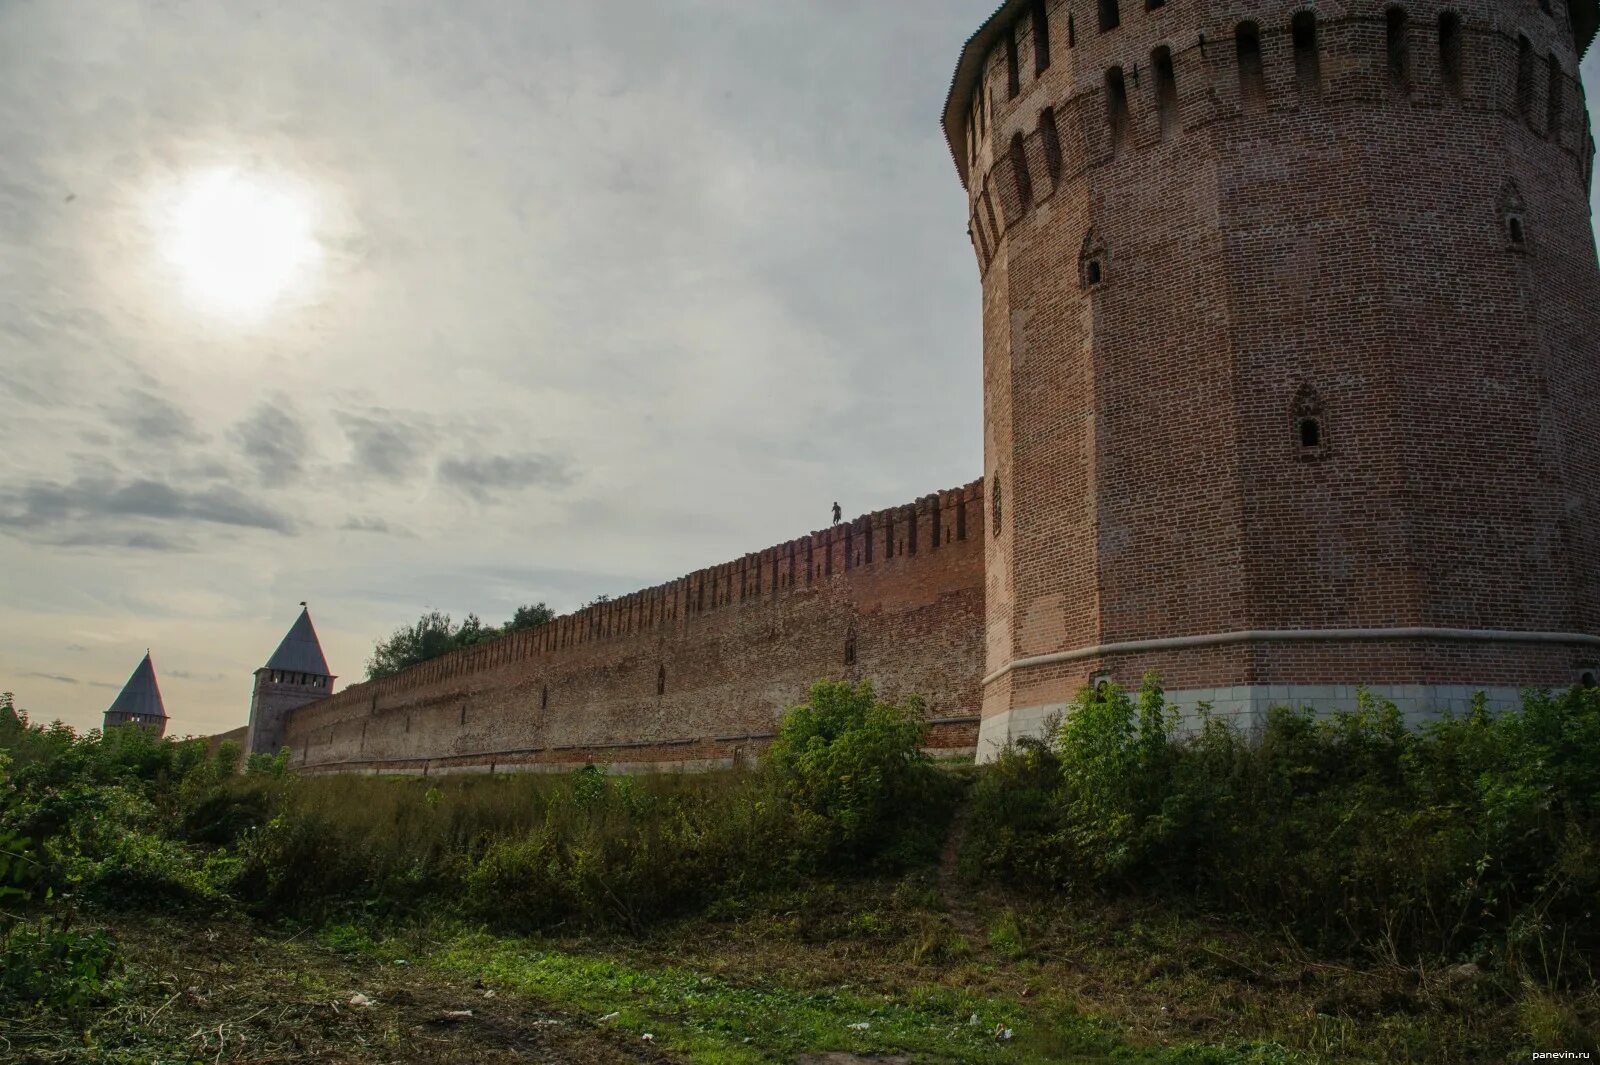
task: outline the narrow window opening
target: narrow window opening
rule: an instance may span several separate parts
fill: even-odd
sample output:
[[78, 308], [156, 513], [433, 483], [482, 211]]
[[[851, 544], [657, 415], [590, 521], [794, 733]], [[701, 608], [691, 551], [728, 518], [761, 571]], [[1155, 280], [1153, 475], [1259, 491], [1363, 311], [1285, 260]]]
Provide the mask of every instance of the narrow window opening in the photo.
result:
[[1546, 131], [1549, 138], [1558, 140], [1563, 114], [1563, 100], [1564, 77], [1561, 65], [1553, 53], [1547, 57], [1547, 102]]
[[1259, 28], [1255, 22], [1243, 22], [1236, 27], [1235, 36], [1237, 62], [1239, 75], [1241, 100], [1246, 109], [1257, 109], [1265, 101], [1265, 82]]
[[1317, 459], [1324, 455], [1326, 442], [1325, 417], [1321, 398], [1310, 384], [1301, 387], [1294, 397], [1291, 409], [1291, 418], [1300, 457], [1306, 459]]
[[1156, 96], [1160, 126], [1163, 137], [1167, 136], [1178, 124], [1179, 99], [1170, 49], [1166, 46], [1160, 46], [1152, 52], [1151, 59], [1156, 81]]
[[1409, 74], [1408, 17], [1403, 9], [1391, 6], [1386, 13], [1386, 47], [1388, 75], [1394, 88], [1404, 91], [1408, 89]]
[[1442, 81], [1447, 91], [1458, 97], [1463, 94], [1463, 56], [1462, 25], [1460, 15], [1446, 11], [1439, 16], [1439, 58]]
[[1076, 40], [1075, 27], [1075, 20], [1073, 15], [1069, 12], [1067, 20], [1067, 44], [1069, 49], [1075, 47]]
[[1585, 688], [1595, 688], [1597, 685], [1597, 676], [1596, 671], [1584, 671], [1580, 677], [1580, 685]]
[[1550, 0], [1538, 0], [1538, 5], [1541, 12], [1547, 15], [1553, 15], [1553, 9]]
[[541, 692], [541, 697], [540, 706], [541, 710], [548, 709], [549, 699], [548, 685], [542, 687]]
[[992, 521], [993, 525], [992, 535], [998, 537], [1000, 533], [1003, 512], [1002, 503], [1002, 492], [1000, 482], [997, 475], [992, 484], [991, 489]]
[[1013, 135], [1010, 148], [1011, 163], [1015, 179], [1017, 195], [1022, 209], [1026, 211], [1032, 204], [1032, 192], [1031, 179], [1028, 168], [1028, 161], [1022, 135], [1018, 133]]
[[1005, 50], [1007, 70], [1007, 79], [1008, 99], [1015, 99], [1020, 92], [1020, 79], [1017, 44], [1014, 26], [1007, 34], [1005, 41]]
[[1145, 9], [1147, 11], [1153, 11], [1164, 6], [1165, 0], [1146, 0]]
[[965, 499], [958, 506], [956, 516], [956, 537], [958, 541], [964, 541], [967, 537], [966, 506]]
[[918, 547], [918, 522], [916, 513], [914, 508], [907, 508], [907, 527], [906, 548], [907, 554], [916, 555]]
[[856, 637], [853, 627], [847, 634], [845, 643], [844, 656], [844, 664], [847, 666], [854, 666], [857, 661], [857, 650]]
[[1297, 84], [1301, 92], [1309, 96], [1319, 95], [1321, 86], [1320, 61], [1317, 38], [1316, 15], [1309, 11], [1300, 11], [1293, 16], [1291, 25]]
[[1045, 4], [1040, 2], [1033, 5], [1031, 18], [1033, 42], [1035, 75], [1038, 76], [1050, 67], [1051, 61], [1048, 18]]
[[1054, 108], [1047, 108], [1040, 116], [1040, 129], [1047, 171], [1053, 187], [1060, 180], [1062, 165], [1062, 155]]
[[892, 513], [887, 515], [884, 527], [884, 559], [888, 560], [893, 558], [895, 545], [894, 534], [894, 522]]
[[1524, 224], [1521, 217], [1513, 214], [1507, 217], [1508, 236], [1512, 245], [1518, 248], [1525, 246], [1525, 237]]
[[1098, 8], [1099, 28], [1100, 32], [1104, 33], [1116, 28], [1119, 24], [1120, 18], [1118, 0], [1098, 0]]
[[1526, 117], [1531, 111], [1532, 104], [1534, 69], [1533, 48], [1530, 40], [1525, 36], [1519, 36], [1518, 45], [1518, 60], [1516, 90], [1516, 104], [1518, 113]]
[[1119, 145], [1125, 133], [1128, 122], [1128, 100], [1122, 68], [1117, 65], [1107, 70], [1106, 80], [1107, 118], [1113, 146]]
[[663, 665], [658, 666], [658, 671], [656, 687], [658, 697], [664, 695], [666, 686], [666, 673]]
[[1102, 263], [1097, 259], [1089, 259], [1085, 265], [1085, 280], [1088, 285], [1092, 286], [1100, 284], [1103, 278], [1102, 273]]

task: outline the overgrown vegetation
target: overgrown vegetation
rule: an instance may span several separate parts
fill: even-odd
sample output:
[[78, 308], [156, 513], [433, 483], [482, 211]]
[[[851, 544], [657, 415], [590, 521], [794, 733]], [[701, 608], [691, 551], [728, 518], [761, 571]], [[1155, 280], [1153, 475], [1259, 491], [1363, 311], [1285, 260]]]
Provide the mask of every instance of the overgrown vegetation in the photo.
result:
[[1377, 955], [1398, 963], [1497, 965], [1556, 986], [1593, 985], [1592, 961], [1600, 941], [1600, 691], [1577, 689], [1556, 696], [1529, 692], [1519, 710], [1491, 715], [1480, 702], [1470, 713], [1407, 729], [1396, 707], [1364, 696], [1357, 710], [1323, 717], [1285, 708], [1272, 711], [1258, 736], [1211, 717], [1186, 734], [1153, 678], [1135, 698], [1117, 688], [1085, 693], [1069, 708], [1055, 743], [1024, 743], [1005, 753], [976, 786], [972, 817], [992, 830], [973, 835], [966, 859], [972, 871], [1078, 893], [1125, 893], [1192, 902], [1259, 927], [1283, 928], [1324, 953]]
[[393, 675], [411, 667], [455, 651], [520, 631], [539, 627], [553, 620], [555, 612], [544, 603], [520, 606], [508, 622], [498, 626], [484, 623], [476, 614], [470, 614], [460, 623], [454, 622], [449, 614], [434, 610], [421, 615], [415, 623], [396, 629], [388, 638], [378, 641], [366, 665], [368, 681]]
[[[1600, 693], [1529, 694], [1518, 711], [1473, 713], [1408, 731], [1394, 707], [1374, 700], [1329, 718], [1279, 709], [1253, 734], [1218, 720], [1181, 723], [1152, 679], [1135, 695], [1112, 688], [1080, 696], [1048, 742], [1021, 743], [978, 772], [941, 770], [924, 757], [921, 707], [882, 702], [869, 688], [821, 683], [791, 712], [758, 768], [697, 776], [622, 777], [595, 766], [557, 776], [423, 778], [293, 777], [283, 757], [240, 760], [240, 751], [123, 729], [104, 735], [35, 724], [0, 699], [0, 1018], [85, 1018], [152, 985], [103, 927], [166, 912], [193, 922], [313, 922], [354, 958], [416, 928], [444, 929], [406, 949], [448, 973], [473, 969], [574, 1009], [597, 1009], [607, 995], [642, 995], [617, 1024], [667, 1033], [705, 1061], [756, 1061], [813, 1047], [915, 1052], [936, 1060], [1051, 1060], [1049, 1046], [1126, 1061], [1500, 1061], [1489, 1048], [1593, 1049], [1600, 1004], [1591, 967], [1600, 934]], [[715, 980], [656, 957], [642, 971], [538, 945], [576, 934], [698, 957]], [[1021, 1033], [1014, 1047], [958, 1024], [969, 999], [914, 987], [931, 979], [991, 988], [977, 1012]], [[1077, 1010], [1086, 997], [1149, 1039], [1185, 1049], [1137, 1054]], [[830, 992], [860, 972], [892, 989], [867, 1028], [825, 1037], [849, 1013], [870, 1014], [874, 991]], [[940, 860], [952, 812], [969, 784], [964, 847]], [[661, 1013], [688, 994], [712, 1011], [702, 1023]], [[964, 906], [981, 928], [952, 917], [949, 891], [973, 893]], [[1245, 1049], [1230, 1037], [1244, 1023], [1260, 1044]], [[759, 1040], [759, 1049], [738, 1053], [731, 1032]], [[1138, 1019], [1172, 1006], [1171, 1025]], [[1232, 1049], [1204, 1046], [1222, 1032]]]

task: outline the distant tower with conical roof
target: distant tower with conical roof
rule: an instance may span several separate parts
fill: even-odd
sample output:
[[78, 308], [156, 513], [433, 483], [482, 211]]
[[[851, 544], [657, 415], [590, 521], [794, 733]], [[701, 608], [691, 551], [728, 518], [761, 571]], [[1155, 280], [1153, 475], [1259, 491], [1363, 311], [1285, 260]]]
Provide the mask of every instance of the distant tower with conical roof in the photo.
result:
[[284, 726], [290, 711], [331, 694], [335, 677], [331, 675], [308, 611], [302, 602], [302, 611], [266, 665], [256, 671], [246, 744], [246, 754], [274, 754], [283, 747]]
[[136, 726], [152, 730], [157, 737], [164, 735], [168, 720], [151, 657], [148, 651], [104, 715], [104, 729], [126, 726]]

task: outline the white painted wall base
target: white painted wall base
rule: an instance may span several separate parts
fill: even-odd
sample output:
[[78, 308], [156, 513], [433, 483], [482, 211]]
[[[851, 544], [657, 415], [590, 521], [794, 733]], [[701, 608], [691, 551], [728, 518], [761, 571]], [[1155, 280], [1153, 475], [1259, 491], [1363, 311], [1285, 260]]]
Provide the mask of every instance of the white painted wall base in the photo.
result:
[[[1210, 705], [1211, 716], [1229, 720], [1242, 729], [1254, 729], [1264, 722], [1267, 712], [1275, 706], [1309, 707], [1319, 712], [1357, 709], [1357, 685], [1243, 685], [1225, 688], [1166, 691], [1166, 702], [1182, 711], [1185, 724], [1197, 723], [1202, 702]], [[1450, 685], [1405, 684], [1364, 686], [1373, 697], [1395, 703], [1409, 725], [1415, 726], [1446, 712], [1465, 714], [1478, 692], [1483, 692], [1491, 709], [1502, 709], [1520, 704], [1522, 688]], [[981, 721], [977, 758], [980, 763], [994, 760], [1007, 743], [1024, 738], [1044, 738], [1052, 721], [1059, 721], [1066, 715], [1066, 703], [1017, 708]]]

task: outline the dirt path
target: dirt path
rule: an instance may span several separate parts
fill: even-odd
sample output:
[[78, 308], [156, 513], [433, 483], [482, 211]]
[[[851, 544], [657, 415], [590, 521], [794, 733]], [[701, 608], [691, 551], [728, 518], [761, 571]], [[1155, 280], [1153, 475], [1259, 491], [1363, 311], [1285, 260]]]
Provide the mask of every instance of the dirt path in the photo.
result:
[[952, 819], [940, 856], [937, 872], [938, 888], [950, 920], [956, 932], [965, 939], [975, 956], [987, 957], [990, 953], [986, 929], [969, 887], [962, 879], [959, 867], [960, 856], [969, 827], [971, 808], [970, 802], [963, 800]]

